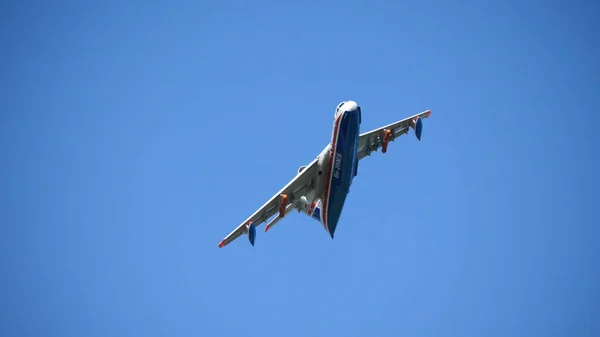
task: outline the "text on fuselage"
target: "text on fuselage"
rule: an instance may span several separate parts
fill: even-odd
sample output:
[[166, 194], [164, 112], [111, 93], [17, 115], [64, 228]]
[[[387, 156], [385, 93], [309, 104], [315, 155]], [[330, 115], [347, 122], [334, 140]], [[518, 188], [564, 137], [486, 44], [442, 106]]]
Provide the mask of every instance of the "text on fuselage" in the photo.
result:
[[336, 153], [336, 154], [334, 166], [334, 177], [337, 179], [339, 179], [340, 170], [341, 166], [341, 162], [342, 156], [340, 152]]

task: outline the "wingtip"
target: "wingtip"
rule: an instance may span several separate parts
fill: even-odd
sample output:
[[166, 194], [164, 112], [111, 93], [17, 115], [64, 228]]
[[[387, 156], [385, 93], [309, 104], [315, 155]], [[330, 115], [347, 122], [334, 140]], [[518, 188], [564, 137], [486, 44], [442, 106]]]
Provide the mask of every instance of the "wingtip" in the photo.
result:
[[221, 248], [225, 246], [225, 240], [223, 240], [220, 242], [218, 247]]
[[265, 230], [264, 231], [265, 233], [269, 230], [270, 226], [266, 225], [268, 226], [265, 226]]
[[431, 110], [427, 110], [426, 113], [425, 118], [428, 118], [431, 114]]

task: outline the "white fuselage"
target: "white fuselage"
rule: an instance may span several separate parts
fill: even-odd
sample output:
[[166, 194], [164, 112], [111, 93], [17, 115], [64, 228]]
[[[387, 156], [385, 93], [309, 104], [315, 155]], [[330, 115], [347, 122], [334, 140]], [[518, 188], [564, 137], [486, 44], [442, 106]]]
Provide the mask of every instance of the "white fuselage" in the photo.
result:
[[324, 149], [318, 157], [318, 174], [312, 190], [303, 197], [297, 209], [318, 221], [322, 223], [326, 231], [333, 237], [349, 188], [356, 173], [358, 136], [360, 131], [360, 107], [353, 101], [339, 103], [335, 113], [331, 141]]

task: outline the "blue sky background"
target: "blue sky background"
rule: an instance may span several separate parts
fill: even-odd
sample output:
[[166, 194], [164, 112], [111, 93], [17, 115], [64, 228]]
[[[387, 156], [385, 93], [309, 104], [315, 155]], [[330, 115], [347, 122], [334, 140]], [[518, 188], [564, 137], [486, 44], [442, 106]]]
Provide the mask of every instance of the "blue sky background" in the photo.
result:
[[[597, 6], [593, 1], [511, 1], [318, 2], [206, 1], [157, 2], [4, 1], [0, 11], [0, 156], [1, 281], [0, 335], [5, 336], [526, 336], [598, 336], [600, 332], [598, 177], [598, 102], [600, 82]], [[411, 133], [392, 144], [387, 154], [377, 153], [361, 163], [333, 241], [316, 221], [294, 213], [266, 235], [260, 226], [255, 248], [244, 237], [220, 250], [218, 242], [295, 175], [297, 168], [313, 159], [330, 139], [335, 105], [351, 98], [363, 106], [363, 132], [431, 108], [420, 144]]]

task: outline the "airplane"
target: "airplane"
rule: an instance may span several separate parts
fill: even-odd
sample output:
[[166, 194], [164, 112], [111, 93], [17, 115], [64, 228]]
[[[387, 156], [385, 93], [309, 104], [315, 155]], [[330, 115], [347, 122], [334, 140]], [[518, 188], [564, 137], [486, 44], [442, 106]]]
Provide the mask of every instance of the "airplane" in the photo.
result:
[[220, 242], [218, 246], [222, 248], [243, 235], [247, 235], [251, 245], [254, 246], [256, 235], [256, 227], [266, 222], [277, 213], [279, 214], [270, 220], [265, 227], [265, 233], [292, 211], [296, 210], [321, 223], [327, 233], [333, 238], [349, 189], [358, 173], [358, 162], [380, 148], [382, 153], [387, 152], [389, 142], [413, 129], [416, 137], [420, 142], [423, 126], [422, 119], [430, 117], [431, 109], [379, 128], [360, 134], [360, 126], [362, 121], [361, 108], [356, 102], [351, 100], [340, 102], [335, 110], [331, 140], [315, 159], [308, 164], [299, 167], [294, 178]]

